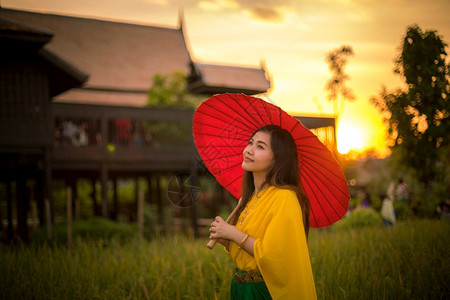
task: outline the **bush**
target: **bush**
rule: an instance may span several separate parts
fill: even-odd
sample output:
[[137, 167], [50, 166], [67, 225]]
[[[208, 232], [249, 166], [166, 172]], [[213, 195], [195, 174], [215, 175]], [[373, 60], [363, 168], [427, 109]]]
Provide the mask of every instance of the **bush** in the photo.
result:
[[[79, 237], [84, 240], [109, 239], [128, 240], [137, 236], [137, 225], [113, 221], [103, 218], [98, 217], [87, 220], [74, 221], [72, 227], [72, 235], [74, 240]], [[52, 237], [51, 242], [55, 244], [65, 244], [67, 241], [67, 222], [52, 225]], [[47, 241], [47, 237], [46, 228], [40, 228], [33, 233], [32, 239], [34, 243], [41, 244]]]
[[410, 207], [407, 203], [400, 202], [398, 201], [394, 201], [394, 207], [396, 214], [397, 220], [400, 221], [410, 220], [414, 218], [414, 216], [413, 212]]
[[339, 230], [351, 228], [359, 228], [371, 226], [378, 226], [382, 224], [382, 220], [380, 216], [374, 209], [370, 208], [358, 208], [346, 216], [341, 220], [335, 223], [332, 227], [334, 229]]

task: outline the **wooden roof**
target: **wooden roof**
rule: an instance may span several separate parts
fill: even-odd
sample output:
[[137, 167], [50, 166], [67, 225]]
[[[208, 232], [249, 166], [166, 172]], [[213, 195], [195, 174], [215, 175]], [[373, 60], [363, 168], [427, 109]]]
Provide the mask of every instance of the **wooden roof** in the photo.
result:
[[6, 63], [10, 66], [15, 64], [15, 61], [25, 58], [29, 60], [33, 58], [43, 62], [48, 70], [49, 95], [52, 97], [60, 94], [70, 89], [81, 85], [87, 80], [88, 75], [58, 56], [42, 47], [52, 39], [53, 33], [40, 28], [12, 20], [6, 19], [0, 15], [0, 43], [2, 46], [0, 50], [2, 63]]
[[259, 68], [240, 67], [194, 63], [193, 63], [191, 65], [191, 72], [188, 81], [188, 90], [193, 93], [208, 94], [241, 92], [247, 94], [256, 94], [265, 93], [270, 87], [270, 82], [263, 67]]
[[[152, 79], [155, 74], [167, 74], [176, 71], [181, 71], [186, 74], [188, 73], [190, 58], [181, 29], [173, 29], [167, 28], [81, 18], [50, 14], [45, 14], [5, 9], [0, 9], [0, 17], [16, 20], [50, 31], [54, 34], [52, 41], [47, 44], [46, 48], [81, 69], [86, 71], [90, 76], [84, 87], [90, 90], [98, 90], [130, 92], [139, 92], [143, 94], [144, 101], [140, 101], [142, 106], [146, 100], [146, 92], [150, 87]], [[77, 94], [71, 95], [70, 91], [62, 96], [63, 99], [70, 99], [74, 102], [90, 102], [88, 98], [79, 98]], [[107, 101], [99, 101], [108, 105]]]
[[50, 41], [53, 37], [53, 33], [40, 28], [19, 22], [3, 18], [2, 19], [0, 14], [0, 39], [2, 42], [11, 41], [18, 42], [35, 43], [41, 46]]
[[38, 52], [39, 56], [41, 57], [49, 63], [49, 96], [52, 97], [56, 96], [72, 88], [77, 87], [81, 85], [89, 79], [89, 75], [80, 70], [64, 60], [50, 51], [45, 49], [40, 49]]
[[316, 117], [308, 116], [299, 116], [295, 115], [294, 118], [298, 119], [304, 126], [310, 129], [315, 129], [328, 126], [335, 127], [335, 118], [333, 117], [326, 117], [314, 116]]
[[[0, 17], [18, 21], [40, 28], [54, 34], [52, 39], [45, 48], [69, 63], [89, 74], [89, 78], [82, 88], [73, 89], [58, 96], [54, 99], [59, 102], [86, 103], [113, 105], [143, 106], [147, 101], [147, 92], [151, 85], [155, 74], [169, 74], [179, 70], [188, 76], [190, 72], [191, 58], [186, 43], [181, 22], [179, 28], [169, 28], [66, 16], [53, 14], [48, 14], [0, 8]], [[242, 92], [257, 90], [261, 91], [261, 82], [267, 81], [261, 69], [255, 69], [234, 67], [202, 65], [201, 73], [207, 75], [202, 77], [206, 86], [230, 87]], [[253, 82], [254, 78], [258, 83]]]

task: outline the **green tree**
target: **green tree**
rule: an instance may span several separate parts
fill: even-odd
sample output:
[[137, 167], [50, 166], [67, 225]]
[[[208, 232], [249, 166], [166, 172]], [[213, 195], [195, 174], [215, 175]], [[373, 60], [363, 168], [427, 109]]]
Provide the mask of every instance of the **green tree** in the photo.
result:
[[403, 78], [406, 84], [406, 89], [399, 89], [394, 92], [388, 92], [384, 86], [379, 96], [370, 100], [383, 114], [385, 123], [388, 127], [389, 146], [392, 151], [392, 160], [405, 169], [411, 169], [418, 182], [423, 183], [429, 192], [433, 182], [448, 188], [448, 179], [446, 173], [448, 166], [450, 124], [449, 119], [450, 108], [448, 98], [450, 90], [449, 77], [450, 66], [446, 62], [446, 45], [435, 31], [428, 31], [424, 32], [417, 25], [409, 26], [401, 46], [401, 51], [396, 62], [395, 72]]
[[328, 81], [325, 88], [329, 93], [327, 97], [328, 100], [333, 102], [333, 106], [334, 114], [338, 120], [343, 112], [346, 100], [350, 101], [354, 101], [355, 97], [352, 90], [346, 86], [346, 82], [350, 77], [345, 73], [344, 69], [347, 64], [347, 57], [353, 55], [353, 49], [349, 46], [344, 45], [339, 48], [333, 50], [328, 53], [326, 57], [326, 60], [328, 64], [328, 67], [332, 74], [332, 77]]
[[186, 76], [181, 72], [175, 72], [166, 75], [156, 74], [153, 78], [152, 85], [148, 92], [148, 97], [147, 106], [171, 107], [186, 108], [196, 108], [201, 103], [202, 99], [199, 97], [190, 94], [187, 90]]
[[[153, 77], [153, 81], [148, 93], [148, 97], [147, 106], [158, 107], [167, 107], [176, 108], [195, 109], [205, 98], [191, 94], [187, 90], [187, 81], [185, 75], [181, 72], [174, 72], [166, 75], [157, 74]], [[172, 146], [175, 144], [180, 145], [185, 145], [191, 143], [192, 129], [191, 122], [156, 121], [146, 121], [141, 124], [146, 132], [152, 137], [151, 142], [154, 148]]]

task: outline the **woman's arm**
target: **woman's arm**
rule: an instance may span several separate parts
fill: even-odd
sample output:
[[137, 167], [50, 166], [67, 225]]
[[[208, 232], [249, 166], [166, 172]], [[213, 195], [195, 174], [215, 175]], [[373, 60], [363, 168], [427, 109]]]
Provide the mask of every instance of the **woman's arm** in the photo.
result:
[[229, 244], [229, 241], [236, 243], [240, 248], [244, 250], [252, 256], [254, 255], [253, 250], [253, 246], [255, 242], [255, 239], [240, 230], [236, 227], [227, 223], [219, 216], [217, 216], [214, 221], [211, 225], [210, 232], [210, 239], [218, 239], [219, 243], [223, 245], [228, 248]]

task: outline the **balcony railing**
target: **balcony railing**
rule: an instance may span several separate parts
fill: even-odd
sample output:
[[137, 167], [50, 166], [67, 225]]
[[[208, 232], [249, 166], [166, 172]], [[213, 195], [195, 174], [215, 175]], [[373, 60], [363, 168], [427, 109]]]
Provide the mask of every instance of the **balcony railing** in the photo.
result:
[[[52, 103], [54, 126], [54, 143], [53, 160], [55, 168], [97, 168], [97, 163], [104, 163], [109, 164], [110, 169], [152, 169], [169, 170], [181, 168], [187, 170], [197, 154], [192, 135], [192, 126], [193, 110], [168, 108], [127, 107]], [[335, 127], [334, 118], [316, 117], [297, 117], [304, 125], [311, 129], [332, 152], [336, 152]]]
[[54, 133], [54, 165], [78, 168], [89, 168], [89, 164], [97, 162], [109, 163], [111, 167], [124, 168], [137, 168], [154, 167], [171, 169], [177, 167], [173, 164], [178, 164], [184, 167], [191, 163], [196, 152], [192, 136], [192, 124], [193, 110], [161, 108], [129, 107], [123, 107], [71, 104], [53, 103]]

